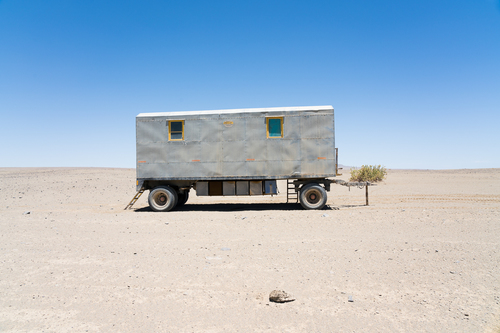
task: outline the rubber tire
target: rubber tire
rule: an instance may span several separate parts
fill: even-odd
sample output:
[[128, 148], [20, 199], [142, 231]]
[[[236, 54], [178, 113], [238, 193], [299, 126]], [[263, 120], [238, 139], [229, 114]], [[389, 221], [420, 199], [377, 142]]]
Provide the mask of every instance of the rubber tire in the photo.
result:
[[178, 207], [182, 206], [188, 201], [189, 195], [189, 191], [185, 191], [183, 192], [179, 192], [177, 193], [178, 197], [178, 199], [176, 207]]
[[[159, 186], [151, 190], [148, 198], [148, 202], [150, 207], [153, 211], [160, 212], [164, 212], [172, 210], [176, 205], [178, 201], [178, 197], [176, 191], [169, 186]], [[164, 202], [161, 201], [164, 200]]]
[[310, 210], [315, 210], [322, 209], [325, 205], [327, 201], [327, 195], [326, 191], [323, 187], [316, 183], [310, 183], [303, 186], [300, 190], [299, 199], [301, 204], [303, 208]]

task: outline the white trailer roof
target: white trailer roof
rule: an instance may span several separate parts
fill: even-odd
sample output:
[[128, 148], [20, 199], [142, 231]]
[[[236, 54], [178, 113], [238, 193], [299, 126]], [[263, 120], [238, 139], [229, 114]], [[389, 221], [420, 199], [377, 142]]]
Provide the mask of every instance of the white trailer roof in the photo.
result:
[[293, 107], [283, 107], [261, 108], [234, 109], [213, 110], [191, 111], [176, 111], [170, 112], [148, 113], [141, 113], [136, 117], [148, 117], [171, 116], [197, 115], [220, 114], [245, 113], [272, 112], [280, 112], [303, 111], [322, 111], [333, 110], [333, 108], [330, 104], [325, 106], [315, 106]]

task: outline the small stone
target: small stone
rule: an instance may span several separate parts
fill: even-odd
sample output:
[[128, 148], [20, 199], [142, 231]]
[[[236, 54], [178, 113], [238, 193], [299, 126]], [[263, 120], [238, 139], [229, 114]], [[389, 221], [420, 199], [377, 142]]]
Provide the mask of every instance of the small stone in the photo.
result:
[[294, 301], [296, 299], [291, 295], [289, 294], [284, 291], [280, 290], [274, 290], [270, 293], [269, 298], [269, 299], [271, 302], [282, 303]]
[[22, 214], [25, 215], [27, 215], [31, 213], [30, 211], [26, 211]]
[[232, 249], [225, 247], [221, 248], [222, 251], [229, 251]]
[[326, 214], [323, 214], [322, 217], [328, 217], [330, 215]]
[[354, 302], [353, 299], [352, 295], [349, 295], [348, 298], [348, 302]]

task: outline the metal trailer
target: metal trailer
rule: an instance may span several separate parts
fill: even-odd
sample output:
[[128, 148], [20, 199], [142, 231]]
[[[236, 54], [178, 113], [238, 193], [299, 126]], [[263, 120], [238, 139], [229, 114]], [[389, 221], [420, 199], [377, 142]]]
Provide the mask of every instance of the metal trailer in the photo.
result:
[[276, 180], [285, 179], [303, 207], [307, 209], [321, 209], [326, 203], [330, 184], [336, 182], [327, 178], [336, 176], [338, 168], [335, 144], [334, 110], [332, 106], [310, 106], [306, 107], [292, 107], [149, 113], [141, 113], [136, 118], [137, 188], [138, 192], [129, 205], [130, 207], [145, 190], [150, 190], [148, 201], [153, 211], [168, 211], [185, 203], [188, 199], [190, 190], [194, 189], [198, 196], [268, 195], [277, 194]]

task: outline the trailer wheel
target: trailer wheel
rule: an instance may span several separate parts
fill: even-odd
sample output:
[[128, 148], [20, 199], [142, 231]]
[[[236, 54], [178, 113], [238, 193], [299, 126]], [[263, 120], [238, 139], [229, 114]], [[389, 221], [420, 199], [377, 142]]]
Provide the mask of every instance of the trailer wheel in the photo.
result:
[[184, 192], [179, 192], [177, 193], [178, 197], [177, 205], [175, 206], [179, 207], [182, 206], [188, 201], [189, 195], [189, 191], [182, 191]]
[[152, 210], [159, 212], [169, 211], [176, 206], [178, 199], [176, 191], [169, 186], [159, 186], [150, 191], [148, 199], [149, 204]]
[[303, 186], [300, 191], [299, 197], [301, 205], [306, 209], [320, 209], [324, 207], [327, 201], [327, 195], [326, 191], [323, 187], [316, 183], [311, 183]]

